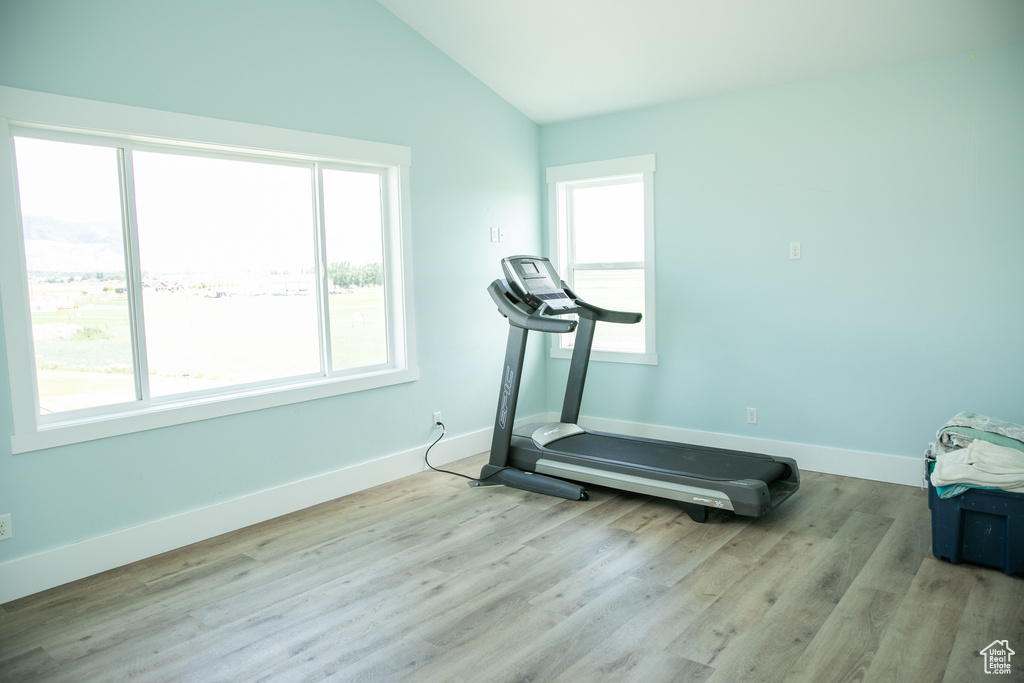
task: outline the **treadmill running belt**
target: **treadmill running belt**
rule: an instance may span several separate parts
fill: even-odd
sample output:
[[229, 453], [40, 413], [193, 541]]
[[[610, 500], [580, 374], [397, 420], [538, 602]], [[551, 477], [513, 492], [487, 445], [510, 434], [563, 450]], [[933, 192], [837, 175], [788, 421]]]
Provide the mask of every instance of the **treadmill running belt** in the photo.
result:
[[787, 475], [787, 466], [764, 456], [707, 447], [623, 438], [602, 434], [586, 433], [561, 439], [551, 444], [545, 450], [549, 453], [563, 453], [574, 456], [573, 461], [580, 463], [600, 461], [632, 468], [648, 469], [668, 473], [686, 474], [709, 479], [734, 480], [752, 479], [769, 483]]

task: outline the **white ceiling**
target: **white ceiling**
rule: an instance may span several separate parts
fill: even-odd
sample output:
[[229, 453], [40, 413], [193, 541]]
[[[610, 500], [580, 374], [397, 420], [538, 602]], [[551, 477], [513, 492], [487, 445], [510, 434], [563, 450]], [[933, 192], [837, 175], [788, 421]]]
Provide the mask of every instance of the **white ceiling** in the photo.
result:
[[551, 123], [970, 51], [1024, 39], [1024, 0], [377, 0], [381, 4], [538, 124]]

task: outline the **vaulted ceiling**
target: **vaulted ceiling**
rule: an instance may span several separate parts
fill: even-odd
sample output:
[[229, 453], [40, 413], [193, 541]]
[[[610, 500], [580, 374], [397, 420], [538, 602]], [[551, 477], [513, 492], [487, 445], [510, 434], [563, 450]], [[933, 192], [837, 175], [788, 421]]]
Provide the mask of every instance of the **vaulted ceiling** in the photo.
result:
[[1024, 40], [1024, 0], [377, 0], [381, 4], [537, 123], [545, 124], [954, 54]]

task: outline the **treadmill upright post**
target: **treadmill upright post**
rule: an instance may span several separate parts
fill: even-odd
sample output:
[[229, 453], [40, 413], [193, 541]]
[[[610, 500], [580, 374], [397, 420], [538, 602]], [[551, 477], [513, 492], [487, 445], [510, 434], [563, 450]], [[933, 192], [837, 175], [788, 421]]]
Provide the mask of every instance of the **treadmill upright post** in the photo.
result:
[[585, 308], [579, 311], [579, 322], [576, 332], [576, 337], [569, 370], [560, 421], [569, 424], [576, 424], [578, 421], [586, 377], [589, 364], [596, 325], [594, 318], [586, 314]]
[[499, 399], [493, 432], [489, 463], [498, 467], [506, 467], [512, 434], [525, 353], [528, 330], [510, 324], [499, 392]]

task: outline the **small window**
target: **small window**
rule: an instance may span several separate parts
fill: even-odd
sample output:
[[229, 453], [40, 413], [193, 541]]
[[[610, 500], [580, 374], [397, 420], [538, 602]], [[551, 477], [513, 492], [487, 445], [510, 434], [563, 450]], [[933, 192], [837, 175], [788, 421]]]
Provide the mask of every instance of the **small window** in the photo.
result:
[[[635, 325], [598, 325], [593, 344], [593, 359], [654, 364], [656, 360], [654, 341], [653, 180], [654, 156], [645, 156], [550, 168], [547, 174], [551, 220], [554, 230], [560, 272], [574, 291], [584, 300], [604, 308], [643, 313], [643, 321]], [[553, 355], [567, 357], [574, 343], [572, 335], [555, 336]]]

